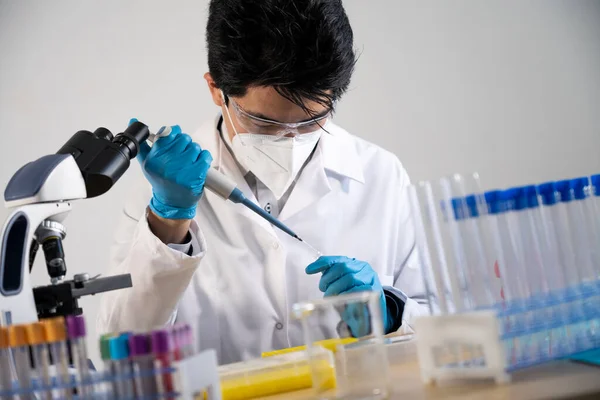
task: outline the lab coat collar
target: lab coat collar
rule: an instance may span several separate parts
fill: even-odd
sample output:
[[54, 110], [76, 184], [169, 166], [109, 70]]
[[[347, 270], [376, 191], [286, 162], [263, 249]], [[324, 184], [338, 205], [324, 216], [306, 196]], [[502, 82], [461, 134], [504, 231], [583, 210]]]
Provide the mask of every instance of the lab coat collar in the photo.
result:
[[364, 176], [362, 168], [362, 164], [357, 152], [356, 146], [356, 142], [352, 136], [346, 131], [332, 122], [331, 122], [324, 128], [328, 131], [322, 135], [319, 143], [319, 147], [321, 151], [323, 167], [327, 170], [344, 177], [350, 178], [360, 183], [364, 183]]
[[[326, 127], [327, 131], [321, 137], [310, 162], [306, 165], [279, 216], [282, 222], [326, 195], [331, 189], [327, 178], [332, 174], [351, 179], [364, 184], [364, 177], [359, 156], [356, 147], [356, 142], [350, 134], [331, 122]], [[234, 179], [238, 186], [252, 201], [257, 202], [252, 190], [247, 183], [239, 166], [223, 141], [217, 128], [221, 117], [220, 113], [210, 124], [202, 126], [193, 138], [201, 145], [201, 147], [209, 151], [213, 157], [213, 167]], [[272, 226], [249, 210], [244, 207], [237, 207], [241, 212], [259, 223], [272, 232]]]
[[[321, 156], [322, 160], [322, 165], [325, 170], [332, 172], [343, 177], [349, 178], [364, 184], [364, 176], [362, 168], [362, 164], [356, 148], [356, 141], [347, 131], [331, 122], [326, 126], [327, 132], [322, 134], [313, 158]], [[194, 138], [203, 148], [209, 150], [213, 158], [213, 166], [223, 172], [230, 174], [235, 170], [242, 176], [242, 172], [238, 171], [237, 164], [221, 139], [217, 126], [222, 117], [220, 112], [215, 119], [202, 126]], [[214, 134], [205, 134], [210, 130]]]

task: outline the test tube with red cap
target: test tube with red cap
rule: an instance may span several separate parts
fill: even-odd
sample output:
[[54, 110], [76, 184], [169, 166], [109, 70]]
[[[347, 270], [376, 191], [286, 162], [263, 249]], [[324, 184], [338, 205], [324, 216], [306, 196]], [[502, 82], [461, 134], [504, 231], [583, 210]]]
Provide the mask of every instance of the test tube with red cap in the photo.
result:
[[154, 366], [156, 370], [162, 370], [156, 376], [156, 382], [159, 395], [167, 395], [173, 392], [174, 388], [173, 383], [173, 378], [170, 371], [166, 371], [171, 368], [174, 360], [171, 338], [168, 331], [162, 329], [151, 332], [151, 346], [154, 359]]
[[146, 334], [134, 334], [129, 337], [130, 356], [133, 367], [133, 372], [135, 384], [135, 391], [138, 398], [152, 398], [156, 396], [158, 392], [156, 380], [154, 374], [154, 356], [152, 355], [151, 338]]
[[86, 335], [86, 326], [83, 316], [69, 316], [66, 318], [67, 326], [67, 330], [70, 343], [71, 354], [74, 366], [77, 372], [77, 390], [80, 398], [91, 398], [93, 392], [91, 386], [86, 343], [85, 339]]

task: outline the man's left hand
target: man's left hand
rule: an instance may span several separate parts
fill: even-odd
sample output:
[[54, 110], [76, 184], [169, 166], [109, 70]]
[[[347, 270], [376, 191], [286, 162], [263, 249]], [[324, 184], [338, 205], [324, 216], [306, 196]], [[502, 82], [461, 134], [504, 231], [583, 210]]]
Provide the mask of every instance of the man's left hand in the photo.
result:
[[[307, 274], [314, 274], [322, 272], [322, 276], [319, 283], [319, 289], [324, 293], [325, 297], [363, 291], [375, 291], [379, 293], [383, 324], [384, 333], [386, 333], [392, 322], [388, 315], [386, 304], [385, 295], [377, 274], [368, 263], [351, 258], [340, 256], [323, 256], [305, 268]], [[359, 328], [353, 329], [353, 324], [349, 321], [345, 321], [349, 326], [355, 336], [365, 336], [358, 333], [365, 331]]]

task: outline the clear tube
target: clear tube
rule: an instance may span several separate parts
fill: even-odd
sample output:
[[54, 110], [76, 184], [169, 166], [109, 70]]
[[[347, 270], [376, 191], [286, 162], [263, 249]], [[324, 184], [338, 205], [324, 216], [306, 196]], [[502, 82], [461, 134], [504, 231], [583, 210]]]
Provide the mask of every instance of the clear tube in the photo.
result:
[[31, 351], [34, 365], [33, 374], [43, 388], [39, 391], [37, 396], [39, 399], [52, 400], [53, 396], [52, 395], [50, 374], [49, 367], [49, 352], [47, 343], [31, 346]]
[[512, 307], [525, 308], [523, 303], [529, 296], [525, 278], [521, 276], [522, 274], [521, 266], [523, 265], [521, 256], [521, 252], [519, 238], [517, 234], [517, 228], [509, 212], [511, 207], [506, 191], [495, 191], [493, 192], [487, 192], [486, 196], [493, 193], [495, 197], [494, 202], [491, 206], [496, 208], [493, 214], [495, 214], [500, 240], [505, 258], [505, 276], [504, 283], [512, 294], [513, 300]]
[[93, 391], [91, 383], [91, 377], [88, 363], [87, 348], [84, 336], [70, 339], [71, 345], [71, 353], [73, 360], [74, 366], [77, 372], [77, 388], [80, 398], [90, 399], [93, 395]]
[[537, 201], [537, 194], [533, 186], [533, 193], [528, 193], [530, 187], [523, 187], [516, 189], [515, 206], [515, 213], [521, 235], [522, 251], [524, 276], [526, 276], [530, 295], [533, 301], [537, 303], [542, 302], [548, 291], [548, 285], [546, 281], [543, 259], [540, 241], [532, 210], [533, 206], [538, 206]]
[[12, 378], [10, 358], [10, 353], [9, 349], [5, 348], [0, 348], [0, 392], [12, 390]]
[[586, 185], [584, 194], [585, 198], [582, 202], [582, 207], [585, 218], [587, 233], [589, 240], [592, 263], [593, 267], [594, 279], [597, 284], [597, 288], [600, 288], [600, 215], [597, 211], [596, 206], [596, 189], [592, 186], [589, 185], [587, 178], [583, 181]]
[[18, 381], [21, 392], [19, 396], [20, 400], [33, 400], [34, 397], [31, 391], [32, 387], [32, 377], [31, 372], [28, 346], [20, 346], [12, 349], [13, 357]]
[[113, 360], [113, 365], [115, 384], [115, 389], [116, 398], [121, 399], [130, 399], [134, 398], [134, 388], [132, 366], [128, 359], [124, 359], [120, 360]]
[[[421, 182], [418, 187], [419, 202], [423, 205], [423, 209], [424, 225], [427, 241], [431, 246], [433, 258], [432, 263], [432, 270], [435, 281], [435, 285], [437, 296], [439, 300], [440, 309], [442, 313], [453, 313], [459, 310], [465, 309], [461, 291], [457, 276], [450, 260], [448, 237], [447, 226], [442, 226], [440, 221], [445, 221], [447, 218], [445, 214], [444, 203], [439, 196], [436, 197], [432, 184], [428, 182]], [[437, 188], [439, 193], [439, 185]]]
[[450, 182], [446, 177], [439, 180], [439, 186], [442, 209], [444, 213], [444, 217], [443, 242], [448, 243], [448, 247], [450, 255], [448, 259], [449, 263], [448, 273], [450, 278], [451, 286], [458, 290], [453, 290], [458, 296], [459, 303], [455, 304], [458, 312], [468, 311], [475, 309], [476, 304], [471, 291], [472, 277], [468, 268], [466, 257], [464, 250], [460, 229], [456, 220], [455, 209], [453, 202], [453, 196]]
[[587, 213], [585, 188], [588, 186], [588, 178], [577, 178], [569, 181], [569, 189], [573, 197], [572, 201], [568, 203], [567, 209], [569, 220], [569, 226], [573, 235], [573, 240], [576, 265], [579, 271], [579, 277], [581, 281], [582, 292], [588, 294], [592, 294], [596, 292], [596, 277], [597, 277], [593, 263], [592, 253], [593, 244], [590, 240], [590, 230]]
[[50, 352], [55, 370], [55, 378], [58, 385], [62, 386], [62, 389], [54, 391], [54, 397], [58, 397], [64, 399], [72, 399], [72, 391], [70, 387], [70, 376], [68, 368], [68, 360], [67, 345], [65, 341], [58, 341], [49, 344]]
[[140, 398], [153, 398], [158, 394], [158, 390], [154, 374], [154, 361], [151, 355], [136, 357], [132, 358], [133, 371], [135, 378], [135, 387], [136, 397]]
[[[410, 185], [407, 189], [415, 238], [416, 248], [419, 254], [421, 263], [421, 272], [428, 306], [430, 315], [434, 314], [434, 303], [436, 303], [434, 290], [438, 285], [434, 272], [432, 264], [422, 216], [421, 207], [418, 199], [417, 190], [414, 185]], [[439, 302], [442, 314], [447, 314], [447, 309], [446, 301], [443, 290], [437, 291], [441, 294]]]
[[117, 383], [115, 379], [116, 375], [115, 369], [113, 363], [113, 361], [109, 359], [104, 359], [104, 386], [103, 390], [109, 398], [116, 398], [117, 390]]
[[471, 288], [476, 308], [489, 308], [495, 306], [495, 299], [492, 288], [492, 278], [494, 270], [494, 264], [487, 253], [484, 245], [481, 227], [479, 209], [474, 193], [480, 193], [479, 178], [477, 174], [467, 177], [455, 173], [451, 179], [454, 212], [462, 242], [466, 268], [470, 276]]

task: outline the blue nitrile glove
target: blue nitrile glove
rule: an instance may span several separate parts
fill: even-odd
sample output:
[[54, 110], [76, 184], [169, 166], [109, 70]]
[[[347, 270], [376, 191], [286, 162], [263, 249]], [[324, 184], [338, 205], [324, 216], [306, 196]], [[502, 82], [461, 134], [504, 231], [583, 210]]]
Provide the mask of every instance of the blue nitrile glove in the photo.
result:
[[[198, 144], [192, 141], [190, 136], [181, 132], [181, 128], [177, 125], [171, 127], [171, 132], [169, 136], [158, 138], [151, 148], [146, 142], [140, 143], [140, 151], [137, 158], [141, 165], [145, 176], [152, 186], [153, 196], [150, 202], [150, 207], [153, 212], [160, 217], [170, 219], [192, 219], [196, 213], [197, 204], [202, 194], [206, 176], [213, 158], [207, 150], [202, 150]], [[137, 120], [131, 119], [130, 124]]]
[[[393, 322], [388, 313], [385, 296], [382, 286], [376, 273], [368, 263], [351, 258], [339, 256], [323, 256], [305, 268], [307, 274], [323, 273], [319, 283], [319, 289], [324, 293], [325, 297], [355, 292], [366, 291], [377, 291], [380, 295], [380, 301], [383, 320], [383, 325], [384, 333], [387, 333]], [[367, 318], [366, 313], [359, 309], [355, 307], [348, 307], [343, 311], [342, 317], [352, 332], [355, 337], [359, 337], [364, 336], [370, 333], [369, 321], [363, 321]]]

